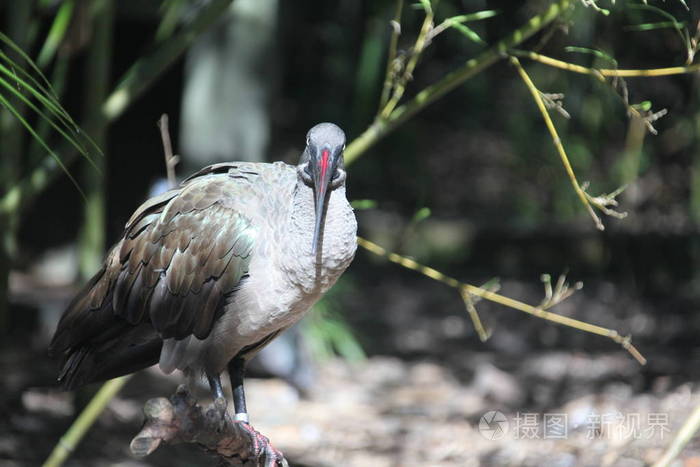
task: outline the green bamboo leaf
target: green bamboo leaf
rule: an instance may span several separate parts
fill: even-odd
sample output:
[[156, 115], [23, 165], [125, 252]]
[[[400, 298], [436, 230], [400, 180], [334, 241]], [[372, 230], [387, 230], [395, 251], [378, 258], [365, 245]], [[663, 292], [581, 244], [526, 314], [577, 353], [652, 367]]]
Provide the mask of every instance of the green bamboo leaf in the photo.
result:
[[470, 40], [479, 44], [484, 45], [486, 44], [484, 40], [473, 30], [463, 24], [457, 23], [453, 23], [449, 26], [457, 30]]
[[432, 8], [431, 1], [429, 0], [419, 0], [419, 3], [413, 4], [413, 8], [419, 9], [423, 9], [426, 13], [427, 14], [432, 14]]
[[[43, 93], [32, 85], [38, 85], [37, 81], [27, 74], [21, 67], [16, 66], [9, 69], [0, 63], [0, 73], [3, 73], [16, 82], [29, 92], [38, 100], [47, 107], [50, 112], [58, 117], [68, 131], [78, 134], [88, 142], [101, 155], [102, 151], [88, 135], [84, 133], [58, 101], [49, 94], [47, 96], [45, 88]], [[24, 75], [28, 77], [30, 82], [26, 81], [15, 73], [15, 70], [24, 71]], [[0, 51], [0, 58], [7, 58], [12, 63], [11, 59]], [[86, 158], [91, 159], [87, 151], [80, 153]]]
[[365, 210], [372, 209], [376, 208], [378, 204], [376, 200], [364, 199], [359, 200], [353, 200], [351, 203], [352, 208], [356, 210]]
[[[48, 103], [51, 107], [52, 112], [60, 115], [64, 120], [77, 128], [77, 125], [60, 105], [54, 95], [52, 90], [49, 90], [41, 85], [37, 80], [5, 54], [4, 52], [0, 51], [0, 58], [6, 62], [8, 66], [0, 64], [0, 70], [18, 84], [23, 86], [32, 92], [42, 96]], [[21, 79], [20, 75], [26, 77]]]
[[[101, 148], [94, 142], [90, 136], [83, 132], [68, 113], [61, 105], [57, 96], [50, 82], [28, 55], [7, 36], [0, 31], [0, 42], [3, 42], [25, 60], [29, 65], [39, 76], [46, 85], [46, 88], [27, 71], [16, 63], [6, 54], [0, 49], [0, 58], [10, 66], [11, 70], [5, 67], [0, 64], [0, 71], [2, 71], [12, 79], [21, 83], [41, 102], [48, 107], [51, 112], [57, 115], [69, 131], [73, 132], [86, 140], [98, 154], [103, 155]], [[87, 152], [81, 154], [88, 159], [93, 166], [96, 166]], [[32, 85], [19, 78], [16, 71], [19, 71]]]
[[497, 10], [485, 10], [477, 12], [464, 15], [459, 15], [448, 18], [447, 17], [445, 21], [460, 23], [470, 22], [475, 21], [481, 20], [493, 17], [501, 13]]
[[0, 76], [0, 85], [4, 86], [8, 90], [53, 127], [58, 132], [77, 150], [82, 154], [84, 154], [95, 168], [99, 171], [100, 170], [88, 156], [85, 148], [75, 139], [58, 125], [48, 116], [43, 112], [30, 100], [20, 92], [16, 90], [6, 81]]
[[596, 49], [586, 48], [584, 47], [568, 46], [563, 49], [567, 52], [580, 53], [593, 55], [604, 60], [608, 61], [613, 64], [616, 69], [619, 63], [610, 55], [606, 53]]
[[156, 42], [159, 42], [168, 38], [173, 34], [182, 16], [186, 3], [182, 0], [170, 0], [163, 3], [161, 7], [162, 13], [162, 18], [155, 35]]
[[673, 15], [662, 9], [646, 4], [629, 4], [628, 8], [632, 9], [649, 11], [656, 14], [664, 17], [670, 21], [676, 23], [680, 23]]
[[684, 28], [685, 24], [681, 22], [669, 21], [663, 21], [665, 22], [648, 23], [644, 23], [636, 25], [629, 25], [622, 28], [627, 31], [648, 31], [662, 29], [673, 29], [680, 30]]
[[414, 215], [411, 221], [411, 223], [415, 224], [421, 222], [425, 220], [431, 216], [431, 212], [430, 208], [426, 207], [425, 207], [418, 209]]
[[652, 102], [648, 100], [635, 104], [631, 106], [637, 110], [646, 112], [647, 111], [651, 110], [652, 106]]
[[42, 138], [36, 133], [32, 127], [20, 113], [16, 111], [4, 96], [0, 95], [0, 103], [11, 113], [15, 116], [25, 128], [56, 161], [59, 166], [64, 172], [74, 185], [85, 201], [88, 201], [84, 193], [75, 179], [68, 170], [61, 160]]
[[[37, 82], [34, 82], [36, 86], [44, 91], [47, 95], [51, 95], [56, 101], [58, 100], [53, 92], [51, 84], [49, 81], [30, 57], [6, 35], [0, 31], [0, 42], [2, 42], [20, 56], [39, 76], [45, 84], [46, 88]], [[34, 80], [32, 76], [21, 67], [16, 64], [4, 53], [0, 51], [0, 58], [7, 60], [10, 66], [15, 66], [24, 74]]]
[[[68, 119], [65, 118], [66, 112], [59, 104], [58, 106], [28, 83], [21, 78], [11, 70], [0, 64], [0, 72], [5, 74], [10, 78], [14, 80], [29, 92], [53, 114], [58, 117], [58, 121], [62, 123], [68, 131], [79, 134], [91, 143], [95, 147], [94, 143], [68, 116]], [[92, 165], [96, 167], [94, 162], [87, 151], [82, 145], [75, 146], [85, 158], [89, 160]], [[15, 90], [11, 83], [3, 80], [3, 87], [14, 93]]]
[[75, 4], [74, 0], [67, 0], [60, 5], [48, 34], [36, 61], [39, 68], [44, 68], [53, 58], [64, 37], [72, 18]]
[[334, 347], [340, 356], [351, 362], [361, 361], [366, 359], [366, 355], [361, 347], [353, 335], [349, 327], [343, 322], [336, 319], [330, 318], [326, 324]]

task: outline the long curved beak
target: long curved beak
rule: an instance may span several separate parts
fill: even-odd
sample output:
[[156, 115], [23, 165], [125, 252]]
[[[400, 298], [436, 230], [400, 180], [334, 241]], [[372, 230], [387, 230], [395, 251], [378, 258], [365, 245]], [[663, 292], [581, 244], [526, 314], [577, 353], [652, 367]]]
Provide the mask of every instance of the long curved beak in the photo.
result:
[[328, 186], [330, 182], [332, 172], [331, 168], [330, 153], [329, 149], [323, 149], [317, 165], [312, 167], [314, 177], [315, 219], [315, 224], [312, 248], [312, 255], [316, 257], [320, 244], [320, 233], [324, 215], [325, 200]]

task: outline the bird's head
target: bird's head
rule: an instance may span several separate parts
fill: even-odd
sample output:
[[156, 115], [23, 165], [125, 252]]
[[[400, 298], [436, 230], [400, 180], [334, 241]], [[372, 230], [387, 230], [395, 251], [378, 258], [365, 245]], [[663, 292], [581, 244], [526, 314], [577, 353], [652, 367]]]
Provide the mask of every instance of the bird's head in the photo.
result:
[[338, 126], [332, 123], [320, 123], [311, 128], [307, 134], [306, 141], [306, 146], [297, 168], [298, 175], [302, 182], [314, 190], [315, 210], [315, 225], [312, 249], [312, 253], [315, 257], [320, 239], [320, 232], [323, 219], [327, 193], [343, 185], [346, 179], [346, 172], [344, 168], [343, 153], [345, 146], [345, 134]]

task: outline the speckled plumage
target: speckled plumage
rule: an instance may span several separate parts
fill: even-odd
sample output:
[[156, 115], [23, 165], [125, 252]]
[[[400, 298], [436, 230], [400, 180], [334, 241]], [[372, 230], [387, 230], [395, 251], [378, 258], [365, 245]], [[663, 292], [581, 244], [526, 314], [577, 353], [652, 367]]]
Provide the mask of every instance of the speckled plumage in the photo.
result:
[[65, 358], [60, 381], [69, 388], [131, 372], [158, 362], [164, 371], [182, 370], [217, 375], [235, 355], [248, 358], [270, 339], [293, 324], [331, 287], [353, 259], [356, 247], [356, 222], [342, 183], [328, 192], [319, 253], [315, 258], [311, 253], [314, 227], [314, 190], [303, 181], [298, 167], [278, 162], [273, 164], [255, 163], [224, 163], [207, 167], [183, 182], [180, 187], [149, 200], [139, 207], [127, 223], [123, 237], [108, 254], [103, 267], [72, 302], [60, 322], [50, 348], [51, 352]]

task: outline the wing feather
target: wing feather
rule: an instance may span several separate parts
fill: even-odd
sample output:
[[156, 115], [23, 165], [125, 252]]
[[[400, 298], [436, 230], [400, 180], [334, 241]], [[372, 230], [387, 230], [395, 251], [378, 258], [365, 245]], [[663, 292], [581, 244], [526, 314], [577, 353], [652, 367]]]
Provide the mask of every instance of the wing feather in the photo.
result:
[[236, 167], [223, 164], [206, 169], [182, 184], [179, 188], [150, 199], [141, 205], [127, 222], [123, 238], [109, 252], [102, 268], [73, 300], [62, 317], [50, 346], [51, 354], [64, 356], [62, 384], [71, 387], [107, 377], [113, 377], [155, 363], [163, 341], [176, 340], [178, 350], [172, 357], [177, 361], [191, 335], [203, 340], [210, 334], [215, 322], [246, 276], [255, 239], [255, 231], [249, 219], [237, 209], [236, 193], [240, 182], [222, 174]]
[[[254, 239], [254, 232], [249, 220], [233, 208], [225, 186], [231, 179], [219, 177], [208, 177], [202, 180], [193, 180], [178, 193], [160, 197], [158, 202], [148, 201], [149, 208], [138, 210], [139, 214], [130, 220], [119, 250], [117, 265], [113, 264], [113, 308], [115, 313], [134, 325], [148, 320], [163, 339], [182, 339], [192, 334], [201, 339], [208, 335], [216, 318], [221, 311], [227, 295], [233, 292], [241, 279], [247, 272]], [[99, 295], [106, 296], [103, 290]]]

